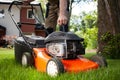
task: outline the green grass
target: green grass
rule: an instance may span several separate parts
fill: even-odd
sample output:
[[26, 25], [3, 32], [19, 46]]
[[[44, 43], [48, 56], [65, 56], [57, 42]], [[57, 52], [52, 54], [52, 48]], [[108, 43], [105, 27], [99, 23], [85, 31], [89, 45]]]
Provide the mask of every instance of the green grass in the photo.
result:
[[[27, 68], [23, 67], [14, 60], [14, 50], [12, 49], [6, 49], [0, 48], [0, 80], [119, 80], [120, 78], [120, 60], [107, 60], [108, 62], [108, 67], [106, 68], [102, 68], [94, 70], [86, 71], [88, 72], [72, 73], [66, 73], [59, 75], [61, 76], [54, 77], [54, 78], [49, 76], [45, 73], [38, 72], [34, 67], [29, 67]], [[88, 57], [94, 55], [93, 53], [90, 53], [86, 55]]]

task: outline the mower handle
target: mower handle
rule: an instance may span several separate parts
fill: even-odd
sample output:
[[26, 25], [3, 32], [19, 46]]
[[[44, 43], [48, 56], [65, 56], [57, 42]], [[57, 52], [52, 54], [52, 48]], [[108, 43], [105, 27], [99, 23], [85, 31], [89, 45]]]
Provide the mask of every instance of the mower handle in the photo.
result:
[[13, 1], [10, 5], [8, 9], [8, 12], [11, 18], [15, 24], [20, 33], [20, 34], [23, 38], [25, 42], [32, 51], [32, 48], [26, 39], [26, 38], [22, 32], [18, 24], [20, 24], [16, 22], [14, 18], [12, 18], [11, 9], [13, 5], [23, 5], [23, 3], [18, 1]]
[[65, 25], [63, 25], [59, 27], [62, 27], [62, 31], [65, 32]]
[[65, 29], [69, 28], [65, 25], [63, 23], [60, 27], [60, 31], [65, 32], [69, 32]]
[[8, 9], [9, 12], [11, 12], [11, 9], [13, 5], [22, 5], [23, 3], [24, 2], [17, 1], [13, 1], [10, 5]]

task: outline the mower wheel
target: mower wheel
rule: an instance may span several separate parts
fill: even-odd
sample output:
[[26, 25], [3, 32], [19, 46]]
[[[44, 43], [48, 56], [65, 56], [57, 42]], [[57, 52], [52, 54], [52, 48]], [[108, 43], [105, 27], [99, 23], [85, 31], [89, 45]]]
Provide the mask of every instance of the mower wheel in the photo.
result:
[[24, 52], [26, 53], [23, 53], [21, 62], [22, 66], [28, 67], [26, 66], [32, 66], [33, 64], [33, 59], [32, 55], [28, 52]]
[[51, 76], [55, 76], [59, 75], [59, 74], [64, 72], [64, 67], [62, 63], [59, 59], [55, 58], [53, 58], [49, 60], [47, 64], [46, 69], [47, 74]]
[[95, 55], [91, 57], [91, 60], [95, 62], [100, 66], [98, 67], [107, 67], [107, 63], [106, 59], [102, 56], [98, 55]]

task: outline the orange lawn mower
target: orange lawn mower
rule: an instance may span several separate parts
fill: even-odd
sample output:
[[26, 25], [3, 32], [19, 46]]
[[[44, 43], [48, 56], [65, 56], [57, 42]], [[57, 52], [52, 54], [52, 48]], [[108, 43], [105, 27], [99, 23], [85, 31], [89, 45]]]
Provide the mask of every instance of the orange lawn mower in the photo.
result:
[[[107, 66], [107, 62], [106, 61], [102, 56], [98, 55], [93, 56], [91, 59], [83, 58], [85, 57], [81, 56], [85, 54], [85, 49], [83, 45], [83, 43], [84, 39], [79, 37], [75, 34], [71, 32], [61, 32], [63, 31], [54, 32], [50, 34], [46, 37], [38, 36], [28, 36], [24, 35], [19, 27], [19, 26], [12, 17], [11, 12], [11, 8], [13, 4], [17, 4], [15, 5], [21, 4], [21, 2], [18, 2], [14, 1], [10, 6], [8, 11], [9, 11], [10, 14], [13, 21], [17, 27], [20, 32], [20, 36], [16, 39], [14, 40], [15, 46], [15, 60], [20, 63], [24, 66], [31, 66], [33, 65], [37, 70], [41, 72], [45, 72], [49, 75], [52, 76], [56, 76], [60, 74], [60, 73], [69, 72], [71, 73], [72, 72], [76, 73], [77, 72], [85, 71], [93, 69], [96, 69], [100, 67], [104, 67]], [[30, 23], [26, 23], [27, 25], [31, 25]], [[31, 5], [33, 6], [32, 3]]]

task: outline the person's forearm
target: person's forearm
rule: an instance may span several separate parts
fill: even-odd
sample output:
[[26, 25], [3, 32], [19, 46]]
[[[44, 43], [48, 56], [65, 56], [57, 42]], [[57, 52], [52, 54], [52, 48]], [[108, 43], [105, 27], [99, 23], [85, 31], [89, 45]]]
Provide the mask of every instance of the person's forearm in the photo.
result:
[[59, 3], [60, 1], [60, 6], [59, 4], [60, 10], [60, 15], [65, 15], [66, 14], [67, 6], [68, 3], [67, 2], [69, 1], [65, 0], [60, 0]]

